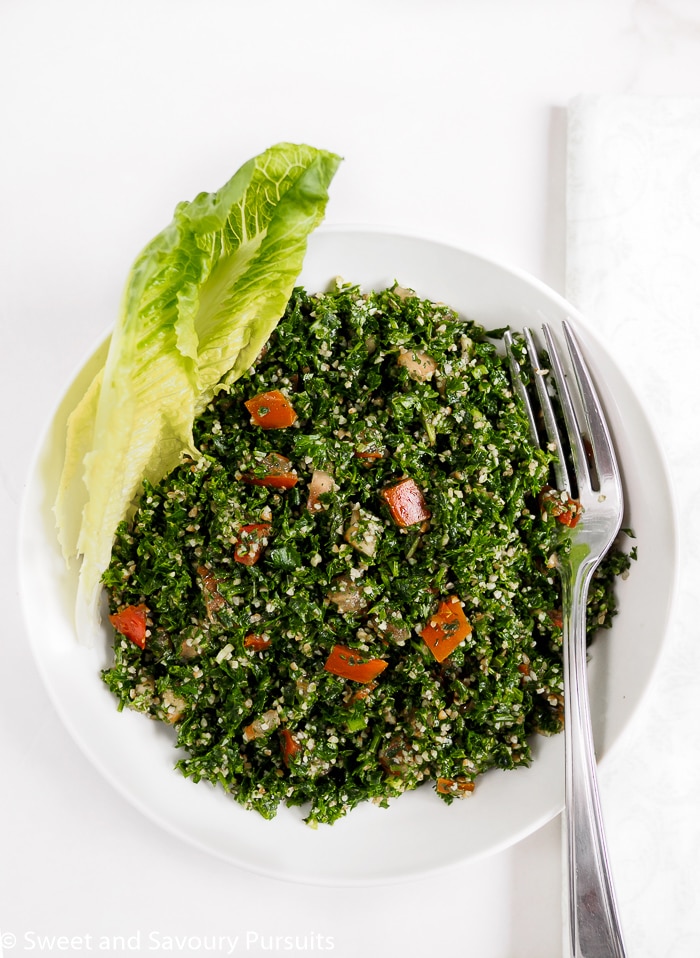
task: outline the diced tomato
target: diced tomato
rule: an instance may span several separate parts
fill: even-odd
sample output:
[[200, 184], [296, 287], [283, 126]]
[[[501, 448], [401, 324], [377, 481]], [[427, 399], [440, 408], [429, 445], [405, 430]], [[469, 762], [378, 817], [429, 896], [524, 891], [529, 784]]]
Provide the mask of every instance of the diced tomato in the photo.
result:
[[472, 627], [467, 619], [458, 596], [454, 595], [441, 602], [436, 613], [432, 615], [421, 633], [423, 639], [431, 653], [438, 662], [443, 662], [472, 631]]
[[243, 643], [244, 647], [252, 650], [253, 651], [263, 651], [268, 649], [271, 645], [271, 641], [268, 635], [248, 634], [250, 635], [245, 636]]
[[290, 760], [301, 751], [301, 747], [288, 728], [284, 728], [280, 730], [282, 758], [285, 765], [288, 766]]
[[292, 488], [298, 481], [298, 475], [294, 472], [289, 472], [285, 473], [270, 473], [265, 477], [244, 476], [244, 481], [248, 484], [284, 489]]
[[442, 794], [447, 794], [462, 795], [473, 791], [475, 787], [475, 783], [459, 778], [455, 779], [443, 778], [437, 778], [436, 791]]
[[582, 513], [582, 508], [580, 503], [575, 500], [571, 499], [569, 501], [569, 506], [574, 508], [568, 508], [564, 511], [558, 514], [556, 518], [562, 524], [573, 529], [577, 525]]
[[425, 521], [430, 518], [431, 513], [427, 506], [422, 492], [414, 480], [410, 478], [406, 478], [395, 484], [383, 489], [380, 494], [383, 499], [387, 504], [394, 520], [399, 527], [408, 527]]
[[129, 605], [119, 612], [109, 615], [109, 619], [114, 628], [140, 648], [144, 650], [146, 643], [147, 614], [149, 610], [145, 604]]
[[339, 645], [335, 645], [332, 650], [324, 666], [326, 670], [338, 676], [365, 684], [373, 681], [388, 665], [387, 661], [380, 659], [372, 659], [366, 660], [355, 650]]
[[244, 405], [251, 415], [253, 424], [265, 429], [277, 429], [290, 427], [296, 420], [297, 415], [289, 400], [278, 390], [262, 393], [245, 402]]
[[583, 507], [579, 501], [572, 498], [566, 493], [547, 486], [542, 491], [539, 498], [541, 509], [548, 515], [553, 517], [562, 524], [570, 528], [575, 528], [583, 512]]
[[239, 531], [234, 553], [235, 561], [248, 566], [252, 566], [258, 562], [266, 543], [266, 539], [272, 527], [270, 523], [244, 525]]
[[242, 475], [242, 480], [247, 484], [285, 489], [295, 486], [298, 480], [298, 476], [289, 459], [277, 453], [270, 453], [260, 462], [260, 472], [247, 472]]

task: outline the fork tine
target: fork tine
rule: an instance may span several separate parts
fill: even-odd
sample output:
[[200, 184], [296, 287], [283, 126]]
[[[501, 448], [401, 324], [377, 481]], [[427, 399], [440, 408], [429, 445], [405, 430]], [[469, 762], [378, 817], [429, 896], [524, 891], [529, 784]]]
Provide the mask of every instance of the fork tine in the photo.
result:
[[553, 466], [557, 487], [560, 491], [564, 491], [571, 495], [572, 489], [564, 456], [564, 448], [557, 420], [545, 380], [548, 370], [542, 367], [534, 339], [529, 328], [525, 328], [523, 332], [534, 376], [535, 386], [544, 418], [545, 430], [549, 444], [557, 454]]
[[536, 447], [540, 444], [535, 416], [521, 373], [520, 365], [515, 355], [513, 347], [513, 338], [509, 329], [504, 333], [504, 342], [509, 363], [512, 381], [515, 389], [525, 409], [529, 426], [531, 443]]
[[563, 330], [582, 397], [584, 411], [587, 421], [589, 437], [592, 449], [595, 467], [599, 483], [606, 480], [619, 482], [619, 470], [609, 429], [602, 411], [602, 406], [588, 369], [570, 325], [564, 321]]
[[561, 405], [563, 418], [566, 426], [575, 473], [577, 480], [579, 497], [582, 491], [582, 484], [590, 490], [590, 479], [587, 456], [577, 415], [563, 368], [550, 327], [546, 324], [542, 326], [551, 367]]

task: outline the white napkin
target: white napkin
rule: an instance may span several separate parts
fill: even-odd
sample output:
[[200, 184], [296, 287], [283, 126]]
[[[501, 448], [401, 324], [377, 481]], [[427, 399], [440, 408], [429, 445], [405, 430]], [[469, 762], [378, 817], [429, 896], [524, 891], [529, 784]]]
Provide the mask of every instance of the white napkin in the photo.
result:
[[[691, 399], [698, 402], [700, 377], [700, 99], [604, 95], [579, 97], [569, 105], [567, 192], [567, 297], [602, 331], [610, 349], [637, 388], [663, 438], [670, 459], [687, 460], [689, 436], [685, 432], [683, 406]], [[692, 463], [699, 465], [696, 445]], [[673, 361], [673, 371], [665, 363]]]
[[607, 832], [618, 863], [617, 885], [629, 953], [641, 956], [700, 955], [700, 936], [695, 915], [700, 893], [700, 742], [697, 735], [697, 703], [700, 699], [700, 630], [697, 613], [700, 596], [700, 239], [700, 99], [626, 96], [582, 96], [570, 103], [568, 114], [567, 224], [567, 297], [585, 314], [635, 388], [664, 447], [671, 470], [680, 520], [681, 562], [679, 588], [665, 652], [650, 692], [626, 735], [623, 758], [601, 768], [601, 787], [607, 794]]

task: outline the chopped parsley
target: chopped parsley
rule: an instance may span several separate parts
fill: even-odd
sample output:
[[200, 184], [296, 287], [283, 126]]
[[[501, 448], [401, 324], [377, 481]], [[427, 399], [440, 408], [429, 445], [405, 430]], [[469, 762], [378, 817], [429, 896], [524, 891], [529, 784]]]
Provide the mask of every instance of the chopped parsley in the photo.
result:
[[[280, 805], [302, 806], [308, 823], [331, 823], [366, 799], [384, 806], [402, 792], [425, 784], [447, 802], [470, 793], [479, 774], [490, 768], [509, 769], [530, 764], [533, 733], [554, 734], [562, 728], [561, 598], [556, 552], [567, 547], [561, 524], [539, 504], [549, 476], [549, 455], [531, 446], [525, 417], [512, 392], [506, 362], [481, 326], [399, 287], [363, 295], [359, 288], [341, 283], [329, 293], [312, 295], [297, 287], [284, 316], [255, 365], [228, 389], [222, 389], [194, 426], [199, 459], [185, 461], [156, 487], [146, 483], [134, 517], [119, 527], [105, 581], [115, 626], [114, 663], [103, 676], [119, 703], [171, 724], [182, 756], [176, 765], [187, 777], [219, 784], [240, 803], [271, 819]], [[597, 572], [589, 603], [589, 630], [609, 626], [616, 609], [612, 580], [629, 567], [629, 556], [616, 550]], [[131, 636], [120, 618], [145, 622], [145, 635]]]

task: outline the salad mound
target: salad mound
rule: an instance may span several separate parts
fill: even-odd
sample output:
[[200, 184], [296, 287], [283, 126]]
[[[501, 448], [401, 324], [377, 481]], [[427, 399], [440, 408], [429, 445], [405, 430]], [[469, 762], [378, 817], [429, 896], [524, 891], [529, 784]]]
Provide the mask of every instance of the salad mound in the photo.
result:
[[[158, 483], [146, 478], [135, 514], [120, 523], [104, 579], [115, 633], [114, 662], [103, 677], [120, 704], [172, 725], [183, 774], [220, 785], [241, 804], [271, 819], [281, 805], [302, 806], [308, 823], [332, 823], [364, 800], [385, 806], [398, 794], [425, 784], [447, 803], [472, 793], [479, 775], [490, 768], [513, 769], [530, 763], [533, 733], [554, 734], [562, 727], [561, 598], [556, 556], [567, 547], [566, 524], [546, 504], [550, 456], [530, 444], [527, 421], [512, 392], [505, 360], [482, 327], [401, 287], [367, 293], [340, 281], [331, 292], [313, 295], [296, 287], [281, 320], [250, 369], [214, 395], [193, 424], [193, 445], [198, 450]], [[609, 626], [615, 611], [613, 579], [629, 566], [629, 556], [616, 551], [599, 567], [589, 597], [589, 629]]]

